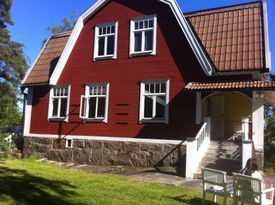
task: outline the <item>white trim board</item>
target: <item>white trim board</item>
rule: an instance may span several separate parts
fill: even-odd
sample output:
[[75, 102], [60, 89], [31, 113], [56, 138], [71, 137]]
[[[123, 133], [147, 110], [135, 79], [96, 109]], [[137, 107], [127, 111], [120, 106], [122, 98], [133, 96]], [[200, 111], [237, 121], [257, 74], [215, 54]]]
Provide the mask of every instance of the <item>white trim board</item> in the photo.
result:
[[[207, 76], [211, 76], [213, 71], [213, 67], [210, 60], [202, 47], [196, 37], [189, 25], [176, 1], [177, 0], [158, 0], [161, 2], [166, 4], [170, 7], [178, 22], [192, 49], [202, 68], [204, 72]], [[107, 3], [111, 0], [98, 0], [85, 12], [80, 16], [65, 47], [53, 73], [50, 79], [50, 85], [56, 85], [69, 57], [84, 26], [84, 22], [93, 14], [100, 9]]]
[[106, 141], [125, 142], [139, 142], [144, 143], [163, 144], [170, 144], [177, 145], [181, 143], [183, 144], [181, 145], [186, 145], [187, 143], [184, 139], [184, 143], [182, 140], [170, 140], [166, 139], [160, 140], [162, 139], [154, 139], [134, 138], [116, 137], [98, 136], [94, 136], [66, 135], [61, 135], [41, 134], [37, 134], [31, 133], [24, 136], [25, 137], [29, 137], [46, 138], [50, 138], [55, 139], [59, 138], [72, 139], [86, 140], [101, 141]]

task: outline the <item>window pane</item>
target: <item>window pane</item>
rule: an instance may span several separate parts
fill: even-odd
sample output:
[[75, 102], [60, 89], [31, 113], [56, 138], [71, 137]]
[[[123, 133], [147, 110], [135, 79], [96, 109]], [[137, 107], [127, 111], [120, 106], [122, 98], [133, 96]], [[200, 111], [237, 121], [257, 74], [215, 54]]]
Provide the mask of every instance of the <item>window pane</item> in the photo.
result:
[[134, 35], [134, 43], [135, 41], [134, 50], [136, 52], [141, 51], [141, 42], [142, 32], [136, 32]]
[[162, 93], [166, 93], [166, 85], [167, 84], [163, 83], [161, 85], [161, 91]]
[[138, 29], [138, 22], [135, 22], [135, 29]]
[[149, 27], [152, 28], [153, 28], [153, 20], [149, 20]]
[[105, 41], [105, 37], [100, 37], [98, 40], [98, 55], [100, 56], [104, 55], [104, 51]]
[[105, 104], [106, 100], [105, 97], [100, 97], [102, 98], [98, 98], [98, 108], [97, 117], [104, 117], [105, 115]]
[[152, 50], [153, 48], [153, 31], [146, 31], [145, 34], [145, 50]]
[[145, 84], [145, 93], [149, 93], [150, 84]]
[[115, 26], [112, 26], [111, 29], [111, 33], [115, 33]]
[[89, 109], [88, 118], [95, 118], [95, 114], [96, 104], [96, 98], [95, 97], [91, 97], [90, 99], [89, 97]]
[[160, 93], [160, 84], [156, 84], [156, 88], [155, 93]]
[[66, 117], [67, 103], [67, 98], [62, 98], [61, 100], [60, 113], [60, 117]]
[[102, 95], [105, 95], [106, 93], [106, 86], [103, 86], [102, 89]]
[[155, 84], [150, 84], [150, 93], [154, 93], [154, 90]]
[[165, 102], [165, 96], [157, 96], [156, 99], [156, 116], [154, 117], [160, 118], [164, 118]]
[[154, 117], [152, 116], [153, 106], [153, 100], [151, 96], [149, 97], [150, 96], [145, 96], [144, 111], [144, 117], [146, 118], [150, 118]]
[[52, 115], [53, 117], [57, 117], [58, 115], [58, 99], [53, 99], [53, 103], [52, 101], [53, 105], [53, 110]]
[[108, 39], [107, 46], [107, 55], [114, 54], [114, 36], [108, 36], [108, 37], [107, 41]]
[[143, 29], [143, 21], [140, 21], [139, 24], [139, 28], [142, 29]]

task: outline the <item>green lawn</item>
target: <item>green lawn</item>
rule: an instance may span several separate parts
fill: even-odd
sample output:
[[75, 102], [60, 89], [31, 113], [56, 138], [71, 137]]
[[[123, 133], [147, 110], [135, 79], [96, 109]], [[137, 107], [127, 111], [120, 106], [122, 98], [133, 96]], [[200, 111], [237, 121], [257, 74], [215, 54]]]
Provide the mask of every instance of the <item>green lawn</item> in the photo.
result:
[[201, 204], [201, 193], [196, 191], [153, 183], [141, 183], [129, 180], [122, 176], [93, 174], [78, 170], [73, 170], [32, 160], [5, 160], [0, 165], [0, 204], [24, 204], [28, 205], [35, 204], [59, 205], [64, 204], [75, 204], [79, 205], [86, 204], [132, 204], [130, 205], [139, 204], [145, 205], [162, 204], [168, 205], [171, 204]]

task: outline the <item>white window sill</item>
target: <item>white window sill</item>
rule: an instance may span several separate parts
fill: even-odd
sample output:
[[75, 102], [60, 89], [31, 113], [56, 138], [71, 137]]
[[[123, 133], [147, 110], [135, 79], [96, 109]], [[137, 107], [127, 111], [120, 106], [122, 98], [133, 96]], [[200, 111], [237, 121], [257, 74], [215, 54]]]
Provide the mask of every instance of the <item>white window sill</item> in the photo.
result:
[[130, 53], [130, 57], [147, 56], [152, 56], [157, 54], [153, 53], [153, 51], [144, 51], [142, 52], [136, 52]]
[[139, 121], [140, 124], [153, 123], [159, 123], [168, 124], [167, 120], [165, 119], [143, 119]]
[[84, 120], [82, 121], [86, 123], [87, 122], [94, 122], [103, 123], [107, 123], [106, 119], [101, 119], [87, 118], [81, 118]]
[[113, 55], [110, 55], [106, 56], [98, 56], [94, 57], [93, 61], [94, 59], [94, 61], [103, 60], [114, 60], [117, 58]]
[[60, 118], [62, 117], [52, 117], [47, 120], [50, 122], [60, 122], [65, 121], [63, 122], [68, 122], [68, 119], [65, 117]]

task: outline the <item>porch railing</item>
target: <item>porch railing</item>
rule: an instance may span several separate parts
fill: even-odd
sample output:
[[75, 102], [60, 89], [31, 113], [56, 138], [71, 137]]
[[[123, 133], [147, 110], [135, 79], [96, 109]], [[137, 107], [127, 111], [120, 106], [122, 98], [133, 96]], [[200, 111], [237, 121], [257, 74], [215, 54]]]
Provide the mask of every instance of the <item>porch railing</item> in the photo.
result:
[[210, 117], [206, 117], [205, 119], [204, 117], [204, 123], [195, 138], [191, 138], [187, 139], [186, 158], [186, 170], [185, 175], [186, 173], [186, 178], [190, 178], [193, 179], [194, 174], [196, 171], [202, 158], [204, 155], [210, 142], [211, 128], [211, 122]]

